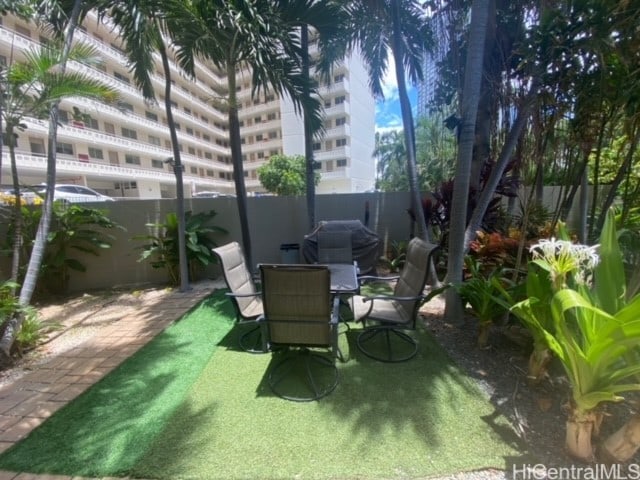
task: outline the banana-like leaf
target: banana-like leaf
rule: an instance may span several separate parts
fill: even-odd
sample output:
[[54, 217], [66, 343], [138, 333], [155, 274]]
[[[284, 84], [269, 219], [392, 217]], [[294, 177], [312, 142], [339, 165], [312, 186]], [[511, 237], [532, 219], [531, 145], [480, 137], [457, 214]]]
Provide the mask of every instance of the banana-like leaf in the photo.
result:
[[611, 314], [618, 312], [625, 305], [626, 288], [625, 273], [622, 256], [618, 242], [613, 211], [607, 213], [600, 239], [599, 253], [600, 261], [594, 271], [595, 278], [594, 285], [594, 293], [601, 308]]

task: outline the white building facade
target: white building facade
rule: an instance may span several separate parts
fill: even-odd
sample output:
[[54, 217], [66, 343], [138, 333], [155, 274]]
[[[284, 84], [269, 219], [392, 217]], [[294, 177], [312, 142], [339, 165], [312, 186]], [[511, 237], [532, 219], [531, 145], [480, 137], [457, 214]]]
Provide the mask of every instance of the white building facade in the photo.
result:
[[[96, 101], [72, 97], [61, 102], [61, 124], [58, 129], [57, 182], [85, 185], [111, 197], [174, 198], [176, 190], [174, 174], [168, 160], [173, 156], [164, 106], [164, 76], [159, 56], [153, 76], [157, 104], [146, 103], [136, 87], [112, 25], [98, 23], [96, 16], [89, 16], [74, 38], [95, 48], [102, 62], [95, 68], [69, 62], [68, 69], [81, 69], [116, 90], [120, 97], [117, 105], [105, 105]], [[374, 101], [367, 86], [365, 69], [356, 55], [337, 68], [332, 82], [321, 90], [326, 112], [326, 135], [314, 147], [322, 178], [317, 193], [343, 193], [365, 191], [374, 185]], [[226, 97], [227, 80], [214, 66], [196, 62], [196, 79], [187, 79], [173, 64], [171, 98], [184, 171], [185, 196], [204, 191], [214, 191], [226, 194], [235, 193], [226, 115], [217, 105]], [[291, 102], [273, 95], [263, 98], [250, 98], [251, 84], [241, 78], [239, 96], [242, 106], [240, 113], [246, 186], [250, 194], [264, 191], [257, 178], [257, 168], [268, 161], [269, 156], [277, 153], [292, 154], [303, 153], [303, 120], [293, 113]], [[48, 121], [26, 118], [27, 129], [18, 138], [17, 163], [21, 185], [31, 185], [45, 180]], [[22, 61], [24, 51], [37, 49], [47, 38], [35, 25], [11, 16], [0, 17], [0, 62]], [[11, 186], [9, 155], [4, 147], [1, 185]]]

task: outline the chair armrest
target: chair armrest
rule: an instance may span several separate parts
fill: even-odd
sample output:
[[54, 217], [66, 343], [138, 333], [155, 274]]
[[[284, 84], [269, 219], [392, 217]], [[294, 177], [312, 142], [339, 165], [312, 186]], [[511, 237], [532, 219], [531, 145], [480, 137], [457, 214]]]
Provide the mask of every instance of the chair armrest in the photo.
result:
[[261, 296], [261, 292], [251, 293], [243, 294], [230, 292], [226, 292], [225, 295], [227, 296], [241, 298], [248, 297]]
[[333, 300], [333, 303], [331, 317], [330, 323], [335, 326], [336, 325], [338, 325], [339, 321], [340, 296], [336, 295]]
[[358, 279], [360, 281], [368, 281], [372, 280], [385, 281], [390, 281], [397, 280], [401, 277], [397, 276], [386, 277], [372, 276], [359, 276]]
[[386, 295], [378, 295], [376, 296], [366, 296], [362, 298], [362, 301], [365, 302], [376, 300], [383, 300], [391, 301], [389, 300], [404, 301], [413, 301], [426, 298], [424, 295], [412, 296], [404, 297], [400, 296]]

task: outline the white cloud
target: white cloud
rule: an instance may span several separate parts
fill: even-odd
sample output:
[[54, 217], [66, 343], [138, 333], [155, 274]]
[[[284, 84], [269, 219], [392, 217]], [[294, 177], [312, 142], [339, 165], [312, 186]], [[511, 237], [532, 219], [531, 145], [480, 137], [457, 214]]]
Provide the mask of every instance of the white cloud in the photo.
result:
[[395, 71], [395, 61], [393, 55], [389, 51], [388, 60], [388, 67], [385, 73], [384, 77], [382, 81], [382, 88], [385, 100], [390, 101], [396, 100], [398, 97], [398, 86]]

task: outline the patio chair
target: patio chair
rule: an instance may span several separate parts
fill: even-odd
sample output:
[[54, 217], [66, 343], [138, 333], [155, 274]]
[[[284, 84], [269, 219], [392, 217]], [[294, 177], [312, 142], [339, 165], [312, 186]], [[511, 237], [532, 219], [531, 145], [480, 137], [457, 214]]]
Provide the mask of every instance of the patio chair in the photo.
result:
[[[330, 288], [330, 273], [327, 267], [322, 265], [260, 265], [261, 272], [264, 315], [260, 317], [266, 349], [274, 351], [274, 365], [269, 369], [268, 382], [273, 392], [282, 398], [294, 401], [311, 401], [324, 397], [334, 390], [338, 382], [338, 372], [334, 361], [339, 356], [338, 343], [338, 316], [339, 300], [331, 297]], [[317, 349], [329, 349], [331, 355], [323, 354]]]
[[362, 280], [397, 280], [394, 290], [392, 295], [358, 296], [353, 297], [354, 321], [362, 321], [364, 328], [357, 338], [357, 348], [367, 356], [376, 360], [386, 362], [401, 362], [414, 358], [418, 349], [417, 341], [404, 331], [415, 329], [420, 306], [434, 295], [425, 296], [424, 292], [431, 259], [438, 249], [437, 245], [429, 244], [418, 238], [413, 238], [408, 244], [405, 264], [400, 275], [396, 277], [361, 277]]
[[261, 294], [257, 290], [253, 279], [247, 267], [242, 249], [238, 242], [232, 242], [222, 246], [212, 249], [221, 264], [223, 276], [230, 291], [227, 294], [232, 302], [236, 315], [236, 322], [241, 325], [254, 323], [254, 327], [242, 333], [239, 340], [241, 349], [251, 353], [265, 353], [261, 336], [260, 327], [257, 322], [258, 317], [263, 314], [263, 308]]

